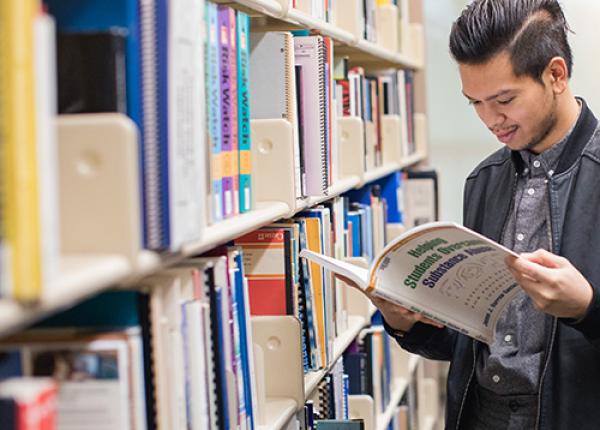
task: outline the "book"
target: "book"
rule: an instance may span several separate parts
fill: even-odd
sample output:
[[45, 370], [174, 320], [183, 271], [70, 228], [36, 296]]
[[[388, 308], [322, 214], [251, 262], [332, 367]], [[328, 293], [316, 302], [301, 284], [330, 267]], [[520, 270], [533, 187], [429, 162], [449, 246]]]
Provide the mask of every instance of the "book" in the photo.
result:
[[450, 328], [488, 344], [493, 342], [496, 323], [503, 310], [520, 290], [504, 261], [507, 256], [519, 257], [516, 253], [489, 239], [460, 225], [449, 222], [435, 222], [422, 225], [401, 235], [391, 242], [376, 257], [369, 270], [314, 252], [303, 250], [301, 256], [353, 281], [361, 290], [395, 303]]
[[239, 181], [240, 214], [252, 210], [252, 188], [251, 184], [252, 172], [251, 154], [250, 107], [251, 100], [249, 92], [250, 82], [250, 60], [249, 56], [250, 28], [250, 19], [248, 15], [242, 12], [237, 12], [237, 52], [238, 74], [238, 111]]

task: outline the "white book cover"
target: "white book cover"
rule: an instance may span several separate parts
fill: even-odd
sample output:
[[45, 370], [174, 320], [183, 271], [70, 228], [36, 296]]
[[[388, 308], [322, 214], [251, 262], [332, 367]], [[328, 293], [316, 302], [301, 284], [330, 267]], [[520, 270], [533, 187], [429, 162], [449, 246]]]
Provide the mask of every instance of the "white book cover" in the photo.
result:
[[326, 94], [325, 83], [323, 79], [325, 70], [325, 58], [323, 54], [323, 40], [321, 36], [294, 37], [295, 64], [302, 66], [302, 105], [303, 109], [302, 116], [303, 139], [304, 159], [306, 175], [306, 191], [308, 195], [315, 196], [326, 195], [329, 185], [329, 172], [325, 123], [325, 119], [322, 113], [324, 111]]
[[177, 249], [184, 243], [200, 239], [203, 228], [206, 224], [205, 192], [206, 188], [205, 168], [208, 151], [205, 134], [204, 93], [204, 29], [204, 0], [171, 0], [169, 4], [168, 57], [168, 109], [169, 181], [171, 249]]
[[34, 22], [34, 33], [35, 53], [34, 60], [36, 76], [35, 80], [37, 137], [40, 209], [40, 223], [42, 258], [42, 279], [45, 286], [58, 276], [60, 267], [60, 230], [57, 158], [57, 98], [56, 53], [55, 36], [56, 32], [54, 20], [48, 15], [42, 14], [37, 17]]
[[369, 269], [360, 268], [349, 263], [306, 250], [301, 251], [301, 256], [309, 259], [340, 275], [347, 277], [364, 291], [398, 304], [451, 328], [488, 344], [493, 341], [497, 320], [506, 306], [520, 290], [515, 280], [505, 264], [505, 258], [518, 255], [499, 244], [458, 224], [446, 222], [436, 222], [423, 225], [408, 231], [389, 243], [375, 258]]

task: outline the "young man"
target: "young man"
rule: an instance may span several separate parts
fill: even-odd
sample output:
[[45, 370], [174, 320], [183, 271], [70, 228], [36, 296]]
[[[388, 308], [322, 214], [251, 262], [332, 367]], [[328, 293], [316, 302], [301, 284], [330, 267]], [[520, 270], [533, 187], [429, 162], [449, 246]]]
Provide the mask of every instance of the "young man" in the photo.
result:
[[466, 179], [463, 224], [521, 253], [521, 257], [506, 262], [522, 288], [519, 298], [511, 304], [498, 324], [495, 344], [487, 346], [449, 329], [436, 326], [422, 317], [384, 301], [373, 299], [384, 315], [387, 329], [405, 349], [429, 358], [450, 361], [446, 423], [447, 429], [600, 429], [600, 131], [597, 121], [583, 99], [574, 97], [568, 85], [573, 61], [567, 39], [568, 26], [557, 0], [473, 0], [454, 24], [450, 37], [450, 50], [459, 67], [464, 94], [484, 123], [505, 146], [481, 163]]

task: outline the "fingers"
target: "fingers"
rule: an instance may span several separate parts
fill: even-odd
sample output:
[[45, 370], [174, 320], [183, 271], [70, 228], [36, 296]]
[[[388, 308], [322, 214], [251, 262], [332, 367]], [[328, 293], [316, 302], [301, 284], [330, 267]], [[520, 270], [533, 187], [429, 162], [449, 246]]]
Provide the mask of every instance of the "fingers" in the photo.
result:
[[[536, 258], [531, 256], [539, 255], [536, 250], [536, 253], [530, 254], [524, 254], [519, 258], [507, 263], [509, 269], [518, 281], [541, 282], [549, 283], [553, 281], [554, 277], [553, 270], [557, 268], [557, 266], [546, 266], [528, 258]], [[547, 260], [543, 260], [547, 264], [554, 264]]]

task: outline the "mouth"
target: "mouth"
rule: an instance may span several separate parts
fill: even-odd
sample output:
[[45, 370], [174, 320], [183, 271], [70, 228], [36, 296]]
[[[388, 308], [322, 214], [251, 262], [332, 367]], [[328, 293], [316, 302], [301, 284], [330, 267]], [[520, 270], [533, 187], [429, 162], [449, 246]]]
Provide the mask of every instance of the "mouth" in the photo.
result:
[[510, 142], [516, 133], [516, 132], [518, 128], [519, 127], [516, 126], [504, 131], [494, 133], [499, 141], [500, 141], [505, 144]]

